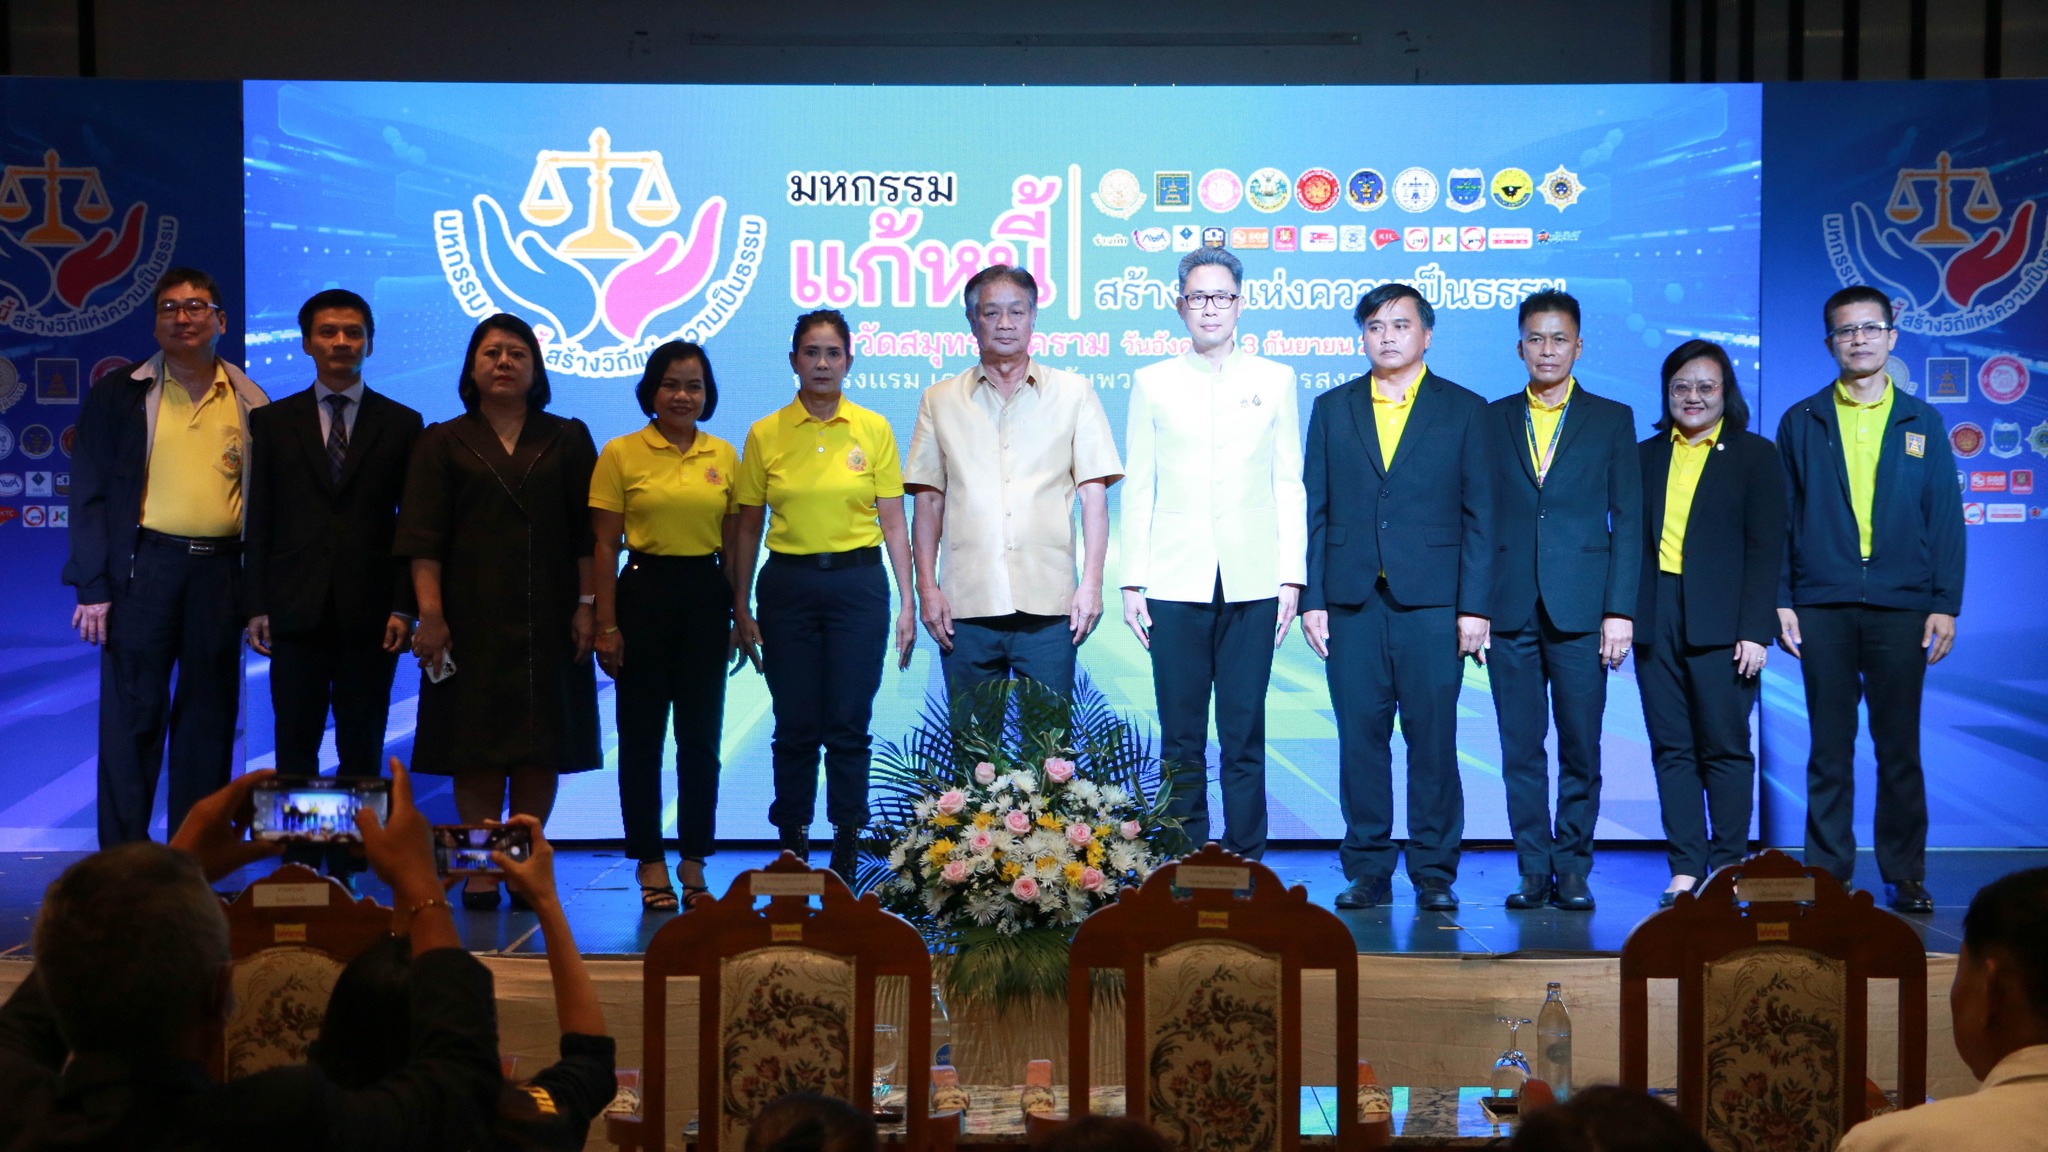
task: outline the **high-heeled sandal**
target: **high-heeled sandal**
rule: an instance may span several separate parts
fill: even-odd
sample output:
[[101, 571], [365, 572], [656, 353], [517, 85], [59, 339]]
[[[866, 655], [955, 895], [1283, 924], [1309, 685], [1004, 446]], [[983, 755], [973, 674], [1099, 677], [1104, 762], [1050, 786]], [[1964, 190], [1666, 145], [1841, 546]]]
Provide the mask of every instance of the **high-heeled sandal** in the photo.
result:
[[[688, 883], [683, 877], [680, 860], [676, 872], [676, 878], [681, 891], [681, 907], [686, 910], [700, 901], [715, 900], [708, 886]], [[703, 860], [692, 860], [688, 862], [702, 866]]]
[[641, 894], [643, 913], [666, 912], [675, 912], [680, 907], [677, 895], [667, 882], [666, 867], [663, 867], [663, 882], [659, 884], [650, 884], [643, 881], [639, 883]]

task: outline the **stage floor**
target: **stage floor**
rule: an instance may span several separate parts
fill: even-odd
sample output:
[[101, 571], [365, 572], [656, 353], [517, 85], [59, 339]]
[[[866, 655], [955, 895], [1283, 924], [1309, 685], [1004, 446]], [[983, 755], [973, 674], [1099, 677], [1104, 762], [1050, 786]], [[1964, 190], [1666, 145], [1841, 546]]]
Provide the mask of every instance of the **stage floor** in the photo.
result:
[[[1510, 912], [1501, 903], [1518, 881], [1513, 851], [1506, 846], [1468, 848], [1456, 888], [1464, 906], [1456, 913], [1420, 912], [1406, 877], [1395, 877], [1392, 904], [1371, 910], [1337, 913], [1350, 928], [1361, 954], [1530, 958], [1614, 956], [1635, 924], [1653, 912], [1668, 875], [1661, 846], [1601, 847], [1590, 880], [1599, 908], [1589, 915], [1546, 910]], [[641, 914], [633, 864], [613, 845], [571, 845], [557, 850], [557, 876], [571, 925], [582, 951], [591, 956], [637, 956], [667, 916]], [[1930, 953], [1954, 953], [1960, 944], [1962, 917], [1971, 896], [1986, 882], [2018, 869], [2048, 865], [2048, 850], [1929, 850], [1927, 883], [1938, 901], [1934, 916], [1904, 917], [1919, 932]], [[32, 924], [46, 885], [80, 853], [0, 853], [0, 957], [28, 956]], [[466, 942], [476, 952], [510, 956], [543, 954], [535, 916], [502, 908], [488, 913], [457, 911]], [[1306, 886], [1312, 901], [1328, 906], [1345, 884], [1332, 846], [1273, 847], [1264, 860], [1288, 884]], [[767, 863], [773, 850], [766, 844], [737, 844], [724, 847], [707, 865], [713, 892], [723, 893], [739, 871]], [[1881, 894], [1881, 880], [1867, 851], [1860, 857], [1855, 882]], [[360, 890], [388, 903], [389, 891], [367, 875]], [[229, 890], [268, 870], [265, 864], [220, 885]]]

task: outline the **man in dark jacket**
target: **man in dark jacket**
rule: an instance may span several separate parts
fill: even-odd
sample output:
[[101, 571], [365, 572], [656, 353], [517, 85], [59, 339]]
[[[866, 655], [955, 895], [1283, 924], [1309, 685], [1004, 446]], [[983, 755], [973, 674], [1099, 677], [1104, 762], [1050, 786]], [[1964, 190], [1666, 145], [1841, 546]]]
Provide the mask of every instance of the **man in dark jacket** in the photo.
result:
[[1895, 388], [1885, 368], [1897, 338], [1891, 301], [1879, 289], [1855, 285], [1833, 294], [1824, 306], [1825, 340], [1840, 369], [1838, 379], [1786, 411], [1776, 443], [1788, 477], [1789, 548], [1778, 608], [1780, 647], [1801, 660], [1810, 732], [1805, 860], [1848, 883], [1854, 871], [1854, 749], [1859, 703], [1867, 697], [1877, 764], [1875, 853], [1890, 905], [1899, 912], [1932, 913], [1934, 902], [1923, 881], [1928, 821], [1920, 752], [1920, 718], [1925, 674], [1952, 648], [1964, 581], [1965, 542], [1956, 469], [1946, 429], [1932, 406]]
[[[1580, 388], [1572, 373], [1581, 349], [1579, 302], [1559, 290], [1534, 293], [1520, 305], [1517, 351], [1529, 371], [1527, 387], [1490, 404], [1482, 419], [1492, 474], [1496, 551], [1492, 575], [1490, 677], [1502, 749], [1502, 771], [1522, 882], [1506, 906], [1522, 910], [1550, 903], [1564, 910], [1591, 911], [1595, 904], [1587, 883], [1600, 791], [1600, 742], [1608, 672], [1618, 667], [1631, 647], [1640, 576], [1641, 476], [1630, 409]], [[1553, 716], [1558, 735], [1558, 786], [1553, 826], [1545, 741]]]

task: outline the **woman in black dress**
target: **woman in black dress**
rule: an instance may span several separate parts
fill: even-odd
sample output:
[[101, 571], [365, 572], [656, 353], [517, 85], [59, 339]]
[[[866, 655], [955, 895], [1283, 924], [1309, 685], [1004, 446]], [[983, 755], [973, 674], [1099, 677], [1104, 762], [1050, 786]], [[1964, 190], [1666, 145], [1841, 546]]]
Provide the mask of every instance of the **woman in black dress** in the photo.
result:
[[[472, 335], [458, 386], [466, 414], [425, 430], [413, 456], [394, 549], [411, 560], [420, 618], [413, 645], [423, 673], [412, 770], [453, 776], [457, 813], [466, 824], [496, 819], [509, 810], [546, 820], [555, 800], [559, 772], [589, 770], [600, 765], [593, 650], [592, 531], [586, 502], [597, 451], [584, 423], [544, 412], [551, 392], [535, 334], [522, 319], [500, 313], [481, 321]], [[468, 907], [496, 907], [496, 883], [472, 879], [463, 896]]]

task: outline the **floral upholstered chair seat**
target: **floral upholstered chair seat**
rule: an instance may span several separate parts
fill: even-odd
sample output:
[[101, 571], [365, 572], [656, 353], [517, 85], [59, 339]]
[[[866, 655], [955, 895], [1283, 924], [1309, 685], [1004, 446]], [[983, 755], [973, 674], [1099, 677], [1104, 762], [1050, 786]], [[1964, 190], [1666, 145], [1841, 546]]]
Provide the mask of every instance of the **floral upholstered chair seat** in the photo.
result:
[[1840, 1136], [1843, 1109], [1846, 979], [1844, 963], [1801, 948], [1759, 947], [1736, 952], [1706, 966], [1704, 987], [1705, 1089], [1704, 1135], [1715, 1152], [1769, 1152], [1832, 1148]]
[[319, 1033], [332, 988], [343, 966], [327, 953], [309, 947], [268, 948], [236, 964], [233, 975], [234, 1013], [225, 1032], [225, 1070], [228, 1080], [238, 1079], [267, 1069], [305, 1062], [310, 1045]]
[[769, 947], [721, 960], [719, 1034], [723, 1056], [719, 1108], [722, 1148], [743, 1148], [748, 1125], [759, 1108], [770, 1100], [790, 1092], [810, 1092], [857, 1102], [852, 1083], [856, 972], [850, 959], [800, 947]]
[[1145, 1033], [1148, 1055], [1147, 1105], [1150, 1123], [1184, 1152], [1234, 1152], [1280, 1148], [1282, 1141], [1280, 1090], [1281, 1068], [1282, 968], [1278, 957], [1246, 946], [1219, 941], [1198, 941], [1148, 955], [1145, 981]]

